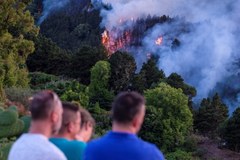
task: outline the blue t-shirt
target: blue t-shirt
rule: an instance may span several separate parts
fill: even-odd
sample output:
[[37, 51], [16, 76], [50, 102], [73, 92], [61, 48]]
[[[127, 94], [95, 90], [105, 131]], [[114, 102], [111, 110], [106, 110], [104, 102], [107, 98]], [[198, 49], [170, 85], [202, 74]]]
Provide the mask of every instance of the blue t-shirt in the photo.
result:
[[50, 141], [55, 145], [64, 153], [68, 160], [82, 160], [83, 158], [83, 154], [86, 147], [86, 143], [80, 141], [72, 140], [68, 140], [64, 138], [50, 138]]
[[107, 134], [101, 138], [96, 140], [91, 141], [87, 146], [84, 155], [84, 160], [164, 160], [164, 157], [162, 153], [158, 149], [156, 146], [150, 143], [144, 141], [140, 139], [134, 134], [123, 133], [117, 132], [112, 132], [112, 131]]

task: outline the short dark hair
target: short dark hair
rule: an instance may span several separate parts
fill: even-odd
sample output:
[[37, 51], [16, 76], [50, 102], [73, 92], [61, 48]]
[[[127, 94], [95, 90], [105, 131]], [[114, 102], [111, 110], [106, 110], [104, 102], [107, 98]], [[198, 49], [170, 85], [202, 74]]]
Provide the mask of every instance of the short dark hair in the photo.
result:
[[48, 90], [44, 90], [44, 91], [39, 92], [36, 94], [31, 98], [30, 99], [30, 105], [29, 109], [31, 113], [32, 120], [40, 120], [47, 119], [50, 115], [50, 114], [54, 109], [57, 102], [58, 101], [60, 101], [57, 95], [52, 91]]
[[142, 105], [145, 105], [145, 100], [143, 96], [136, 92], [122, 92], [116, 97], [112, 105], [112, 120], [117, 122], [120, 123], [125, 124], [130, 123], [139, 112], [141, 109]]
[[86, 109], [82, 108], [80, 108], [81, 118], [81, 128], [82, 128], [84, 124], [90, 122], [94, 128], [95, 125], [95, 121], [93, 117], [91, 115]]
[[79, 106], [69, 102], [64, 102], [62, 103], [63, 109], [62, 124], [61, 129], [60, 127], [60, 132], [64, 132], [66, 127], [67, 127], [69, 123], [75, 121], [77, 118], [77, 112], [81, 113], [79, 111]]

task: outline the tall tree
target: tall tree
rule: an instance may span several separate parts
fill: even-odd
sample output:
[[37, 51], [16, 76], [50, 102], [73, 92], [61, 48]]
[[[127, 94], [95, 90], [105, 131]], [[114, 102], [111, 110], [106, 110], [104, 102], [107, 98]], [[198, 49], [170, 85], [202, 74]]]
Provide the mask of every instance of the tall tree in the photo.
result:
[[0, 54], [1, 52], [0, 59], [0, 63], [3, 68], [3, 71], [1, 71], [1, 75], [2, 79], [0, 87], [9, 86], [7, 87], [15, 86], [19, 86], [24, 87], [28, 86], [28, 74], [25, 63], [27, 56], [34, 51], [34, 44], [29, 38], [38, 34], [38, 29], [34, 25], [34, 21], [29, 11], [26, 10], [26, 6], [32, 1], [28, 0], [22, 1], [14, 0], [5, 0], [0, 2]]
[[125, 52], [121, 52], [117, 51], [119, 52], [114, 53], [109, 60], [111, 67], [111, 73], [110, 84], [110, 88], [116, 93], [121, 92], [119, 91], [127, 90], [133, 77], [134, 73], [136, 70], [136, 64], [134, 59], [132, 56]]
[[183, 78], [179, 75], [177, 73], [173, 73], [167, 78], [166, 82], [171, 86], [178, 89], [179, 88], [181, 88], [182, 89], [184, 94], [188, 96], [190, 99], [194, 97], [195, 97], [197, 92], [195, 88], [185, 83]]
[[159, 79], [164, 79], [165, 77], [165, 72], [164, 74], [163, 70], [159, 70], [157, 66], [156, 59], [152, 58], [147, 61], [147, 63], [144, 63], [140, 72], [140, 74], [145, 74], [146, 81], [146, 85], [145, 83], [147, 89], [151, 87], [152, 85], [156, 84], [161, 80]]
[[231, 117], [226, 123], [226, 126], [224, 132], [224, 139], [226, 140], [227, 144], [228, 147], [233, 150], [239, 152], [240, 150], [240, 108], [237, 108], [233, 113]]
[[133, 88], [133, 90], [137, 91], [141, 93], [146, 89], [148, 89], [157, 85], [161, 80], [165, 78], [165, 74], [164, 74], [163, 70], [159, 70], [156, 63], [157, 59], [152, 58], [147, 61], [147, 63], [144, 63], [140, 72], [134, 76], [132, 84]]
[[109, 91], [108, 90], [108, 83], [110, 76], [111, 71], [110, 66], [110, 64], [106, 61], [99, 61], [92, 67], [91, 72], [91, 82], [89, 86], [89, 90], [90, 104], [91, 102], [94, 106], [97, 102], [101, 106], [106, 108], [104, 109], [109, 109], [110, 107], [111, 102], [113, 98], [113, 93]]
[[49, 74], [60, 75], [64, 75], [68, 74], [71, 70], [68, 68], [70, 68], [71, 56], [72, 54], [60, 48], [53, 42], [49, 39], [40, 34], [39, 33], [39, 37], [34, 38], [35, 48], [35, 52], [27, 57], [27, 65], [29, 69], [30, 72], [44, 72]]
[[205, 135], [212, 136], [210, 137], [216, 136], [218, 127], [227, 119], [228, 115], [228, 108], [221, 100], [218, 94], [216, 93], [212, 99], [212, 102], [209, 98], [207, 99], [203, 99], [201, 103], [200, 107], [197, 113], [196, 114], [194, 125], [197, 130], [201, 133]]
[[186, 137], [192, 127], [193, 121], [192, 114], [188, 106], [188, 97], [182, 93], [182, 89], [176, 89], [164, 83], [160, 83], [156, 88], [147, 90], [144, 95], [145, 95], [147, 103], [146, 120], [143, 125], [142, 131], [140, 135], [145, 139], [155, 143], [162, 149], [167, 152], [175, 151], [175, 149], [183, 144], [185, 140], [185, 135]]
[[105, 60], [107, 58], [106, 55], [105, 50], [102, 48], [93, 47], [87, 46], [85, 46], [81, 48], [76, 53], [72, 55], [71, 62], [69, 69], [70, 69], [68, 73], [66, 73], [66, 75], [72, 78], [76, 78], [80, 80], [80, 82], [86, 85], [88, 85], [90, 82], [90, 71], [93, 66], [99, 61], [101, 60]]

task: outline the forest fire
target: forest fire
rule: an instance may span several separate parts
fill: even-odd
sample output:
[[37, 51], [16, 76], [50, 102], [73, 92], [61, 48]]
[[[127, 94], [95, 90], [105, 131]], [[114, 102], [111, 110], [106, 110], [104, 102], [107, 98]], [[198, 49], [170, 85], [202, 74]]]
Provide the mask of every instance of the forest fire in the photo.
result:
[[121, 35], [116, 37], [118, 38], [114, 38], [115, 32], [110, 32], [106, 30], [102, 33], [102, 42], [103, 46], [107, 49], [108, 55], [109, 56], [110, 56], [115, 52], [122, 49], [126, 49], [129, 44], [130, 44], [131, 38], [131, 33], [130, 31], [126, 31], [122, 34], [118, 34]]
[[155, 42], [156, 45], [161, 45], [163, 42], [163, 37], [161, 36], [157, 38]]

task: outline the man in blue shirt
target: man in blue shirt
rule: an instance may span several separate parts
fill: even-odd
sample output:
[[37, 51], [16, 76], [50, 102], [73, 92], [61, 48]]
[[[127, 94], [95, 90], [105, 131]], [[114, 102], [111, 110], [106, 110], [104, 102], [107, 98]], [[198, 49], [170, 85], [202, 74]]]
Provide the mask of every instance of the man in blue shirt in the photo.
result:
[[55, 137], [50, 139], [51, 142], [55, 145], [64, 153], [68, 160], [82, 160], [84, 149], [86, 148], [86, 144], [83, 142], [75, 140], [76, 135], [79, 133], [81, 120], [80, 115], [80, 110], [79, 106], [76, 105], [71, 103], [65, 102], [64, 102], [62, 106], [63, 106], [62, 126], [59, 132]]
[[144, 141], [140, 139], [136, 135], [140, 129], [144, 119], [145, 113], [145, 99], [139, 94], [135, 92], [123, 92], [117, 96], [112, 105], [112, 118], [113, 120], [112, 131], [111, 131], [101, 138], [96, 140], [91, 141], [87, 146], [84, 155], [84, 160], [164, 160], [164, 156], [158, 149], [155, 145]]

